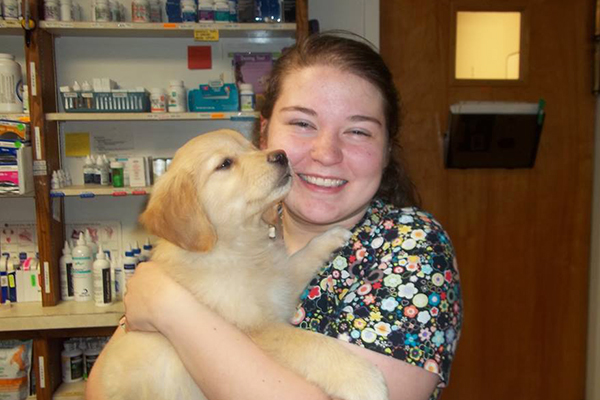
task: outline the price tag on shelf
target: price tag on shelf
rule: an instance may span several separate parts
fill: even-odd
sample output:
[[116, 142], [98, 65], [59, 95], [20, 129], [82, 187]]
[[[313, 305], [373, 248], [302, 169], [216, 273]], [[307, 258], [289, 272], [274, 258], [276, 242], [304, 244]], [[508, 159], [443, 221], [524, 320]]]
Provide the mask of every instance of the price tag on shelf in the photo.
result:
[[218, 41], [219, 39], [219, 30], [217, 29], [201, 29], [197, 30], [194, 30], [194, 40], [199, 41]]

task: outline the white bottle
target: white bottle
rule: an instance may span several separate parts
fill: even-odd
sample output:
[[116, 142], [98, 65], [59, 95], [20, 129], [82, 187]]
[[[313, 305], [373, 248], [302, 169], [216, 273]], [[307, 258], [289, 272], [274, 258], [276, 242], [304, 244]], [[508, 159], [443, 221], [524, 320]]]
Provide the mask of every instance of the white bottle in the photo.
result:
[[73, 260], [71, 254], [71, 250], [68, 241], [65, 241], [63, 250], [63, 254], [60, 259], [59, 264], [61, 287], [61, 298], [66, 301], [70, 300], [74, 300], [73, 272]]
[[22, 90], [22, 75], [20, 66], [15, 60], [15, 58], [12, 54], [0, 53], [0, 113], [4, 112], [9, 113], [23, 113]]
[[100, 244], [96, 257], [96, 260], [93, 264], [93, 278], [94, 296], [95, 306], [106, 306], [113, 303], [111, 276], [111, 266]]
[[60, 17], [61, 21], [71, 21], [72, 19], [72, 4], [71, 0], [60, 0]]
[[64, 342], [64, 349], [61, 353], [62, 375], [62, 381], [66, 383], [70, 383], [83, 380], [83, 354], [82, 350], [78, 349], [75, 343], [69, 342]]
[[110, 20], [110, 11], [108, 3], [108, 0], [96, 0], [95, 9], [95, 21], [98, 22], [109, 22]]
[[60, 186], [60, 181], [58, 175], [58, 171], [54, 170], [52, 174], [51, 185], [51, 189], [54, 190], [60, 189], [61, 185]]
[[196, 2], [193, 0], [183, 0], [181, 1], [182, 13], [182, 18], [183, 22], [196, 22], [197, 20], [197, 16], [198, 12], [197, 11]]
[[74, 294], [75, 300], [80, 302], [92, 300], [93, 296], [92, 257], [92, 253], [90, 249], [86, 244], [83, 233], [80, 234], [77, 245], [72, 251], [73, 267], [73, 278]]
[[254, 111], [255, 107], [255, 96], [252, 84], [246, 83], [242, 83], [240, 86], [240, 110], [249, 112]]
[[97, 180], [100, 185], [106, 186], [110, 184], [109, 179], [109, 168], [106, 162], [105, 161], [105, 157], [98, 154], [96, 163], [97, 167], [98, 176]]
[[102, 161], [101, 156], [97, 156], [94, 160], [93, 156], [91, 157], [94, 162], [93, 175], [93, 183], [99, 185], [101, 180], [101, 165], [100, 165]]
[[214, 22], [215, 18], [214, 17], [214, 4], [213, 0], [200, 0], [198, 7], [198, 16], [199, 22], [204, 23], [209, 23]]
[[[133, 275], [137, 266], [137, 260], [134, 256], [130, 243], [128, 249], [125, 253], [125, 257], [123, 259], [123, 263], [124, 283], [126, 284], [127, 282]], [[125, 285], [124, 289], [127, 287]]]
[[3, 3], [3, 11], [4, 19], [7, 20], [18, 20], [19, 16], [19, 7], [18, 0], [4, 0]]
[[151, 244], [148, 237], [147, 237], [146, 242], [143, 246], [140, 256], [141, 258], [144, 262], [150, 260], [153, 246]]
[[152, 88], [150, 93], [151, 111], [153, 113], [163, 113], [167, 111], [166, 100], [166, 95], [164, 89], [160, 88]]
[[85, 237], [86, 245], [90, 248], [93, 259], [92, 260], [92, 262], [95, 258], [96, 253], [97, 255], [98, 249], [98, 244], [95, 243], [91, 235], [91, 232], [87, 228], [85, 232]]
[[89, 154], [86, 158], [85, 163], [83, 168], [83, 172], [84, 184], [93, 184], [94, 182], [94, 174], [95, 168], [94, 163], [90, 155]]
[[139, 246], [139, 245], [138, 241], [135, 241], [134, 245], [132, 248], [133, 255], [136, 259], [137, 260], [136, 264], [139, 264], [141, 261], [142, 263], [141, 253], [141, 249]]
[[168, 101], [168, 112], [187, 112], [187, 96], [185, 87], [183, 85], [183, 81], [179, 80], [170, 81]]

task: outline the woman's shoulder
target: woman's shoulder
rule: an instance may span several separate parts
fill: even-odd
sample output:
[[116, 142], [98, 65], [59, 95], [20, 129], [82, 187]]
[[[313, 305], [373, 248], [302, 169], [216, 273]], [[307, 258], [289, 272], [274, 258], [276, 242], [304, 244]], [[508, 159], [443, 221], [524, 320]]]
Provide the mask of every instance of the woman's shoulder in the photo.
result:
[[355, 227], [360, 235], [364, 236], [365, 234], [379, 236], [385, 239], [392, 240], [401, 237], [410, 241], [403, 246], [410, 247], [414, 240], [441, 242], [452, 246], [449, 237], [442, 225], [431, 213], [417, 207], [398, 207], [381, 199], [375, 198], [372, 202], [361, 222]]

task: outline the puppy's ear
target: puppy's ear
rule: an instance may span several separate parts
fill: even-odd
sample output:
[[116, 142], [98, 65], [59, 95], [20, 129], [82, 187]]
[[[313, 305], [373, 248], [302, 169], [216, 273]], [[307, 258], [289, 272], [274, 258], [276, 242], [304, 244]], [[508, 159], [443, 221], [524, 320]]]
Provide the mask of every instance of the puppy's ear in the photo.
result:
[[146, 209], [139, 218], [140, 221], [149, 232], [170, 242], [186, 250], [194, 252], [207, 252], [211, 250], [216, 242], [216, 232], [205, 214], [199, 201], [192, 177], [181, 172], [164, 175], [157, 183]]

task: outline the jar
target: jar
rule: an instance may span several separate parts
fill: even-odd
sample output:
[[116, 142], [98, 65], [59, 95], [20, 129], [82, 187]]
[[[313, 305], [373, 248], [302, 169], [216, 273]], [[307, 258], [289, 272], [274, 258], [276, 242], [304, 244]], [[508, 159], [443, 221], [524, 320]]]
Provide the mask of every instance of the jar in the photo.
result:
[[219, 1], [215, 3], [214, 10], [215, 8], [214, 14], [214, 18], [215, 22], [228, 22], [229, 20], [229, 5], [227, 2], [223, 1]]
[[136, 22], [145, 23], [149, 22], [150, 19], [149, 4], [147, 0], [132, 0], [132, 22]]
[[15, 60], [15, 58], [12, 54], [0, 53], [0, 112], [15, 113], [19, 113], [23, 112], [22, 91], [22, 77], [20, 65]]
[[[60, 20], [60, 10], [58, 0], [45, 0], [44, 5], [44, 17], [46, 21], [56, 21]], [[6, 0], [5, 0], [5, 4], [6, 4]]]
[[61, 21], [71, 21], [72, 19], [72, 5], [71, 0], [60, 0], [60, 17]]
[[215, 17], [214, 16], [214, 5], [212, 0], [200, 0], [199, 4], [198, 9], [199, 22], [205, 23], [214, 22]]
[[242, 83], [240, 86], [240, 111], [254, 111], [255, 107], [255, 96], [252, 84], [246, 83]]
[[121, 162], [114, 161], [116, 162], [111, 162], [110, 167], [111, 167], [112, 179], [113, 187], [124, 187], [124, 164]]
[[95, 21], [98, 22], [109, 22], [110, 20], [110, 11], [109, 7], [108, 2], [107, 0], [96, 0], [95, 9]]
[[19, 12], [18, 1], [16, 0], [4, 0], [3, 5], [3, 11], [4, 19], [7, 20], [17, 20], [19, 16]]
[[83, 380], [83, 372], [84, 368], [83, 363], [83, 354], [82, 350], [78, 349], [75, 344], [69, 343], [64, 344], [64, 349], [61, 353], [62, 375], [62, 381], [66, 383], [76, 382]]
[[183, 85], [183, 81], [179, 80], [174, 80], [170, 82], [168, 98], [168, 112], [187, 112], [187, 99], [186, 90]]
[[151, 108], [151, 113], [163, 113], [167, 111], [166, 102], [166, 95], [164, 90], [160, 88], [152, 88], [150, 96]]

